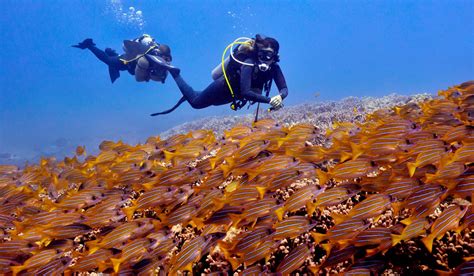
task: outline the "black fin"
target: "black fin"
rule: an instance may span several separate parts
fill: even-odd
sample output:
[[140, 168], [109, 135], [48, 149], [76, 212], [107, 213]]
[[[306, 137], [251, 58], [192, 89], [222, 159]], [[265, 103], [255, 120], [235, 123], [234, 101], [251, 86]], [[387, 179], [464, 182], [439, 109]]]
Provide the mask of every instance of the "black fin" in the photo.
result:
[[109, 75], [112, 83], [114, 83], [114, 81], [120, 77], [120, 73], [119, 69], [115, 68], [111, 66], [108, 67], [109, 71]]
[[186, 100], [183, 95], [183, 97], [181, 97], [179, 101], [171, 108], [167, 110], [160, 112], [151, 114], [151, 116], [154, 116], [166, 114], [170, 113], [180, 106], [182, 103], [186, 101]]
[[96, 45], [91, 38], [88, 38], [83, 41], [75, 45], [73, 45], [71, 46], [77, 48], [81, 49], [85, 49]]

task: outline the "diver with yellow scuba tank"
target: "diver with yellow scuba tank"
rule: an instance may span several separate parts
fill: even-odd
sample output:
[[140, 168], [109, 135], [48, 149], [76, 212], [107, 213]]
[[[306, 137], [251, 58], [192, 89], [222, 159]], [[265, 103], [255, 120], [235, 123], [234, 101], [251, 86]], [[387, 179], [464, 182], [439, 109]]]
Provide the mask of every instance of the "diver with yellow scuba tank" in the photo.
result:
[[[279, 109], [284, 106], [282, 101], [288, 96], [288, 89], [281, 69], [278, 63], [279, 59], [279, 44], [276, 39], [262, 36], [257, 34], [254, 39], [244, 38], [239, 38], [228, 46], [223, 53], [221, 64], [213, 70], [212, 74], [213, 82], [201, 92], [196, 91], [184, 81], [178, 68], [174, 67], [168, 69], [178, 86], [183, 95], [179, 102], [172, 108], [166, 111], [152, 114], [152, 116], [169, 113], [178, 107], [182, 102], [187, 101], [194, 109], [200, 109], [208, 107], [212, 105], [216, 106], [231, 103], [232, 110], [237, 110], [243, 107], [247, 102], [254, 103], [266, 103], [270, 104], [273, 111]], [[270, 98], [269, 94], [271, 87], [273, 80], [278, 88], [279, 94]], [[230, 57], [225, 58], [226, 52], [230, 50]], [[240, 46], [233, 50], [234, 45]], [[265, 89], [266, 95], [262, 95]]]
[[80, 49], [88, 49], [101, 61], [108, 65], [109, 73], [112, 83], [120, 76], [120, 71], [128, 71], [131, 75], [135, 75], [136, 81], [140, 82], [152, 80], [164, 83], [167, 76], [167, 70], [171, 67], [170, 63], [172, 59], [169, 46], [157, 43], [149, 34], [145, 34], [133, 40], [123, 40], [123, 46], [124, 54], [119, 56], [113, 49], [107, 48], [103, 51], [95, 46], [93, 40], [89, 38], [77, 44], [71, 46]]

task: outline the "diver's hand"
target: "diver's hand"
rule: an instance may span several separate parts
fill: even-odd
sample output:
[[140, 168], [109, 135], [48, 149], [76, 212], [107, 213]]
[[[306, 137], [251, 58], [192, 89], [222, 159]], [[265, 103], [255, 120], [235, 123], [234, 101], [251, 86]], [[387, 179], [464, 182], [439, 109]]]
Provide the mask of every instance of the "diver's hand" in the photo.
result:
[[282, 103], [282, 99], [281, 95], [277, 95], [277, 96], [272, 97], [270, 101], [270, 105], [271, 105], [273, 110], [276, 110], [282, 107], [283, 106]]
[[73, 45], [71, 46], [77, 48], [82, 49], [87, 49], [91, 47], [96, 45], [91, 38], [89, 38], [85, 39], [85, 40], [81, 42], [76, 45]]

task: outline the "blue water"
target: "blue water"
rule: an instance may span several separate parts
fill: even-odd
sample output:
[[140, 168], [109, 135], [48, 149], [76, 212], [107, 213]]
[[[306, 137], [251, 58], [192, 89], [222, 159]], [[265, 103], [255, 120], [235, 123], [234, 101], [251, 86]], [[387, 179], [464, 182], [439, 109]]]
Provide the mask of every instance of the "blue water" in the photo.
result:
[[[217, 116], [234, 113], [227, 106], [196, 110], [185, 104], [172, 114], [158, 118], [150, 117], [150, 113], [160, 111], [173, 105], [182, 96], [170, 77], [165, 84], [153, 82], [139, 83], [124, 71], [114, 85], [110, 83], [107, 67], [89, 52], [69, 47], [86, 38], [93, 38], [99, 48], [111, 47], [121, 52], [122, 39], [132, 39], [143, 33], [149, 34], [172, 47], [173, 64], [181, 68], [183, 77], [196, 89], [204, 88], [211, 82], [210, 71], [219, 63], [223, 48], [236, 37], [251, 36], [260, 33], [277, 38], [281, 46], [281, 65], [290, 90], [285, 105], [317, 100], [336, 100], [349, 96], [382, 96], [390, 93], [411, 94], [425, 92], [432, 93], [474, 77], [474, 1], [183, 1], [52, 1], [2, 0], [0, 22], [0, 163], [20, 163], [26, 160], [33, 160], [41, 155], [71, 156], [74, 147], [81, 144], [94, 150], [101, 141], [107, 139], [136, 143], [178, 124], [206, 116]], [[249, 112], [245, 109], [235, 114]]]

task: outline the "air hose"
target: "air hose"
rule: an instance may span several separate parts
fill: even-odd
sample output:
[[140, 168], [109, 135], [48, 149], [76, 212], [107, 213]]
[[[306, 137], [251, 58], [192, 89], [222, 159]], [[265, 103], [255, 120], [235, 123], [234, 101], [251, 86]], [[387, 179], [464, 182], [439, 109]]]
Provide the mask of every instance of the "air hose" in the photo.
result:
[[[231, 105], [231, 109], [236, 110], [237, 106], [235, 100], [235, 95], [225, 70], [225, 55], [228, 50], [231, 49], [230, 54], [232, 58], [233, 59], [237, 62], [243, 65], [251, 66], [255, 66], [252, 64], [243, 62], [237, 59], [233, 56], [233, 46], [238, 45], [251, 45], [250, 38], [242, 37], [240, 37], [226, 47], [222, 55], [222, 60], [221, 65], [224, 77], [228, 86], [233, 100], [233, 104]], [[241, 40], [244, 39], [247, 41], [238, 41]]]

